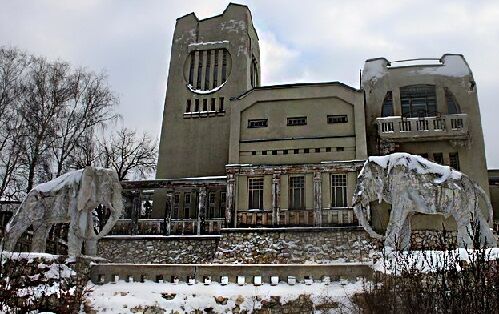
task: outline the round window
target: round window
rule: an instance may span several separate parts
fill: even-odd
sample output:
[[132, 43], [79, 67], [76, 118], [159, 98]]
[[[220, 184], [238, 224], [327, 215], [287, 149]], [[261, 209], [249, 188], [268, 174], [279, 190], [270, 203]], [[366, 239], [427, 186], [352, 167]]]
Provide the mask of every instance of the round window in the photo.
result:
[[226, 82], [231, 70], [231, 59], [228, 50], [224, 48], [219, 49], [203, 50], [193, 50], [188, 56], [185, 62], [184, 69], [184, 77], [187, 83], [187, 88], [195, 93], [202, 94], [208, 94], [213, 93], [221, 89]]

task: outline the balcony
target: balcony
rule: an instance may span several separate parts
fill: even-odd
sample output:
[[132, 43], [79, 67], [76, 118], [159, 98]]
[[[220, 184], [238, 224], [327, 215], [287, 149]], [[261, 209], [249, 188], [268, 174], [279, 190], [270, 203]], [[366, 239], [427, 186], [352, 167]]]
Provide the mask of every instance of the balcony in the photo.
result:
[[397, 142], [405, 142], [431, 140], [463, 140], [468, 138], [468, 114], [453, 114], [447, 115], [431, 117], [413, 118], [403, 118], [399, 116], [394, 116], [379, 118], [375, 119], [378, 125], [378, 133], [381, 139]]

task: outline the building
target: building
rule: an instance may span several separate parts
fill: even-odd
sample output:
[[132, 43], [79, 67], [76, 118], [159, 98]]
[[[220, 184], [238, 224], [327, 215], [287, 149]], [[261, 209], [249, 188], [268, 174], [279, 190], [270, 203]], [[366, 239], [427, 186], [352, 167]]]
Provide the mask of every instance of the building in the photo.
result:
[[[437, 59], [419, 59], [391, 62], [383, 58], [367, 60], [364, 66], [360, 90], [339, 82], [260, 86], [260, 62], [258, 36], [252, 22], [251, 11], [245, 6], [231, 3], [222, 14], [201, 21], [192, 13], [178, 19], [173, 38], [156, 179], [146, 184], [130, 185], [130, 189], [145, 188], [154, 189], [152, 217], [163, 221], [165, 234], [179, 229], [178, 225], [192, 224], [191, 232], [201, 233], [214, 232], [221, 227], [276, 226], [331, 226], [356, 224], [351, 202], [358, 172], [368, 156], [400, 151], [418, 154], [442, 164], [449, 165], [466, 173], [488, 191], [488, 179], [476, 86], [470, 68], [462, 55], [446, 54]], [[379, 205], [371, 215], [376, 229], [383, 229], [388, 219], [389, 207]], [[441, 228], [442, 219], [431, 217], [414, 217], [416, 228]], [[451, 228], [453, 222], [445, 221]]]

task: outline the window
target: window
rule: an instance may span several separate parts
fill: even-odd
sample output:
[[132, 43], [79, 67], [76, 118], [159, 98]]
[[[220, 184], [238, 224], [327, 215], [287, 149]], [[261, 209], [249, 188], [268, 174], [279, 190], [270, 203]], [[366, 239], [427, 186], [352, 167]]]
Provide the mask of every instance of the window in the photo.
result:
[[219, 203], [220, 213], [219, 218], [221, 218], [225, 217], [226, 201], [226, 192], [221, 192], [220, 197], [220, 205]]
[[195, 110], [193, 111], [198, 112], [199, 112], [199, 99], [195, 99]]
[[304, 176], [298, 176], [294, 177], [289, 177], [289, 209], [305, 209], [305, 204], [304, 200], [305, 192], [305, 180]]
[[283, 155], [287, 155], [288, 154], [288, 150], [283, 150]]
[[461, 113], [460, 108], [454, 96], [451, 91], [447, 88], [445, 88], [445, 94], [446, 102], [448, 110], [448, 114], [459, 114]]
[[203, 99], [203, 111], [207, 111], [208, 110], [207, 106], [208, 107], [207, 103], [207, 99]]
[[191, 206], [191, 193], [186, 192], [185, 194], [184, 192], [184, 217], [182, 217], [186, 219], [190, 218]]
[[336, 147], [336, 151], [344, 151], [344, 147]]
[[248, 186], [249, 190], [249, 209], [263, 209], [263, 188], [264, 182], [263, 178], [249, 178]]
[[347, 187], [346, 174], [332, 174], [331, 177], [331, 207], [347, 207]]
[[306, 125], [307, 123], [307, 117], [294, 117], [290, 118], [287, 118], [287, 125], [289, 126], [293, 126]]
[[417, 117], [436, 116], [436, 94], [434, 85], [413, 85], [409, 86], [400, 88], [400, 92], [402, 111], [402, 115], [405, 117]]
[[277, 155], [277, 150], [272, 150], [272, 155]]
[[385, 96], [382, 107], [382, 111], [381, 116], [383, 117], [392, 116], [394, 115], [393, 110], [393, 104], [392, 95], [392, 91], [388, 91]]
[[459, 157], [457, 152], [453, 152], [455, 153], [449, 153], [449, 166], [457, 170], [460, 170]]
[[257, 87], [259, 84], [259, 79], [257, 62], [255, 57], [253, 56], [252, 60], [251, 69], [251, 75], [250, 73], [251, 79], [251, 86], [253, 87]]
[[428, 159], [429, 155], [428, 153], [422, 153], [421, 156], [422, 157], [426, 159]]
[[267, 151], [262, 151], [262, 155], [267, 155]]
[[327, 118], [328, 124], [345, 123], [349, 122], [348, 121], [348, 119], [347, 115], [328, 115]]
[[258, 153], [256, 151], [252, 151], [252, 155], [256, 155]]
[[434, 162], [439, 163], [437, 164], [442, 164], [443, 166], [444, 162], [443, 155], [442, 153], [433, 153], [433, 158]]
[[179, 206], [180, 202], [180, 195], [179, 193], [175, 193], [174, 196], [174, 209], [172, 214], [172, 218], [176, 219], [180, 218]]
[[294, 149], [293, 152], [295, 154], [299, 154], [299, 149]]
[[215, 205], [215, 192], [210, 192], [208, 195], [208, 218], [214, 218], [218, 217], [218, 209]]
[[309, 148], [305, 148], [304, 151], [305, 154], [308, 154], [309, 152]]
[[319, 148], [315, 148], [315, 152], [318, 153], [320, 153], [321, 149]]
[[268, 120], [266, 119], [252, 119], [248, 120], [248, 128], [258, 128], [267, 127], [268, 125]]
[[219, 110], [220, 112], [224, 112], [224, 97], [220, 97], [219, 100]]
[[186, 112], [191, 112], [191, 99], [187, 99], [186, 110]]
[[332, 150], [332, 148], [330, 147], [326, 147], [326, 152], [331, 152]]

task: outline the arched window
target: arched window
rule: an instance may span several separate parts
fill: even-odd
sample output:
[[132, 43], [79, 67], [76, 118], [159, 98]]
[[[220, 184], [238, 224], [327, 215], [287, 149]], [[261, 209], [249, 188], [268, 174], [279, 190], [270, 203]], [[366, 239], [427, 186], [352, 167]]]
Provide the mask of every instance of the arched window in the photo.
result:
[[251, 85], [252, 87], [256, 87], [259, 86], [259, 78], [257, 62], [255, 57], [253, 56], [251, 64], [250, 73]]
[[437, 114], [436, 103], [436, 94], [434, 85], [410, 85], [412, 86], [400, 87], [400, 93], [402, 112], [403, 117], [419, 117], [434, 116]]
[[445, 95], [448, 112], [448, 114], [460, 114], [461, 112], [459, 105], [457, 102], [457, 101], [451, 91], [447, 88], [445, 88]]
[[394, 115], [393, 108], [392, 91], [388, 91], [386, 94], [383, 102], [381, 116], [383, 117], [392, 116]]

